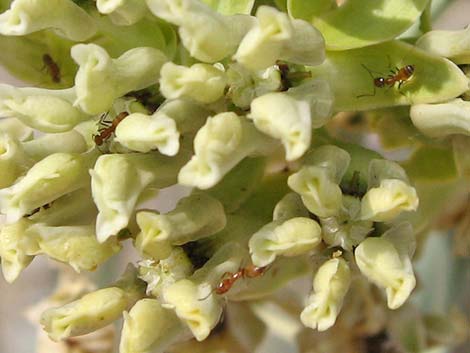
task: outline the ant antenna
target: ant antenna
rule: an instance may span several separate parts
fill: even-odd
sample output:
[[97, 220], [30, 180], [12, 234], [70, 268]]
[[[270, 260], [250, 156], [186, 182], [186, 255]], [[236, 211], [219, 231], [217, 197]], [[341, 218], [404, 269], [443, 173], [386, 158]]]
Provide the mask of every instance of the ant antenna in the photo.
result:
[[[361, 63], [361, 65], [368, 73], [374, 82], [375, 78], [373, 74], [374, 71], [370, 69], [364, 64]], [[376, 94], [376, 88], [374, 84], [373, 86], [373, 93], [371, 94], [364, 94], [356, 96], [356, 98], [359, 98], [371, 96], [375, 96]], [[378, 73], [377, 71], [376, 73]]]

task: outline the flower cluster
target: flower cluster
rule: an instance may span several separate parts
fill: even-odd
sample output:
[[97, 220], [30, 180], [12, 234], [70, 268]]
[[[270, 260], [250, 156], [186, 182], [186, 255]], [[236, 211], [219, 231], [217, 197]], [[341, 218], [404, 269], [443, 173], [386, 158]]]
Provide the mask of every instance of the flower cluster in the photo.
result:
[[[124, 318], [119, 347], [120, 353], [183, 352], [193, 337], [203, 344], [231, 344], [230, 330], [244, 330], [243, 350], [254, 351], [266, 327], [258, 318], [270, 311], [269, 301], [280, 302], [275, 294], [295, 278], [309, 276], [312, 289], [285, 311], [310, 331], [298, 327], [300, 348], [315, 331], [338, 330], [342, 337], [367, 337], [395, 332], [386, 319], [385, 306], [399, 313], [417, 284], [411, 258], [446, 201], [437, 196], [443, 189], [468, 192], [470, 131], [469, 75], [461, 69], [470, 63], [469, 29], [455, 32], [428, 31], [411, 45], [395, 38], [430, 11], [426, 0], [393, 0], [379, 9], [372, 9], [374, 1], [352, 1], [338, 7], [335, 1], [276, 0], [269, 6], [258, 1], [186, 0], [13, 0], [0, 16], [0, 48], [6, 40], [18, 49], [19, 62], [0, 59], [16, 76], [37, 86], [21, 88], [0, 84], [0, 210], [4, 220], [0, 228], [1, 269], [7, 282], [13, 282], [38, 254], [71, 266], [76, 272], [92, 271], [119, 252], [124, 241], [131, 241], [142, 260], [128, 267], [120, 280], [95, 291], [79, 288], [64, 300], [49, 300], [50, 307], [40, 315], [40, 323], [51, 339], [68, 343], [74, 337], [98, 332], [89, 341], [114, 338], [108, 324]], [[159, 190], [178, 184], [192, 189], [166, 214], [146, 207]], [[401, 163], [386, 158], [380, 152], [400, 147], [408, 153]], [[369, 150], [371, 134], [379, 135], [380, 144]], [[226, 324], [222, 343], [212, 343], [218, 332]], [[434, 339], [432, 328], [437, 319], [430, 319], [428, 341]], [[357, 128], [354, 118], [370, 122]], [[454, 336], [454, 329], [440, 343]]]

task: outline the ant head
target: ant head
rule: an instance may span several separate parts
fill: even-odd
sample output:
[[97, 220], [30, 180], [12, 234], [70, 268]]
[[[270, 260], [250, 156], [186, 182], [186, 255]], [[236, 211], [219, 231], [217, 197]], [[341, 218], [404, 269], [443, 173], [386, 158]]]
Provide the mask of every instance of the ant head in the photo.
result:
[[378, 77], [374, 79], [374, 85], [377, 87], [381, 88], [385, 86], [385, 78], [383, 77]]
[[99, 135], [95, 135], [94, 134], [93, 139], [95, 143], [95, 144], [99, 146], [103, 144], [103, 138]]
[[414, 65], [406, 65], [405, 68], [406, 72], [411, 76], [414, 72], [415, 68]]

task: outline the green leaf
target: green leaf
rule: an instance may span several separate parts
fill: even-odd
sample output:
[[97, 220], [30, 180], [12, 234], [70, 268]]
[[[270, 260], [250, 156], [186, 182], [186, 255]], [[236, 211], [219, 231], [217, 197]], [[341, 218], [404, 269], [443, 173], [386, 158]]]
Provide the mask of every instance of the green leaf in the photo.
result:
[[215, 10], [224, 15], [246, 14], [250, 14], [254, 4], [255, 0], [201, 0]]
[[414, 126], [409, 117], [409, 107], [394, 107], [392, 108], [382, 109], [370, 112], [367, 113], [367, 117], [373, 119], [372, 128], [378, 135], [380, 139], [381, 145], [385, 150], [391, 150], [405, 147], [413, 145], [420, 139], [424, 139], [418, 130]]
[[457, 169], [455, 163], [452, 149], [432, 146], [422, 146], [416, 150], [408, 160], [402, 164], [411, 180], [415, 182], [423, 181], [426, 182], [441, 182], [454, 180], [457, 176]]
[[[390, 40], [394, 38], [409, 28], [420, 16], [427, 4], [428, 0], [349, 0], [342, 6], [319, 17], [315, 17], [312, 22], [315, 27], [321, 31], [325, 38], [326, 44], [328, 50], [342, 50], [362, 47]], [[305, 3], [312, 3], [309, 7], [316, 1], [302, 1]], [[294, 14], [300, 12], [294, 10]]]
[[[75, 74], [77, 70], [77, 66], [70, 56], [70, 48], [76, 43], [58, 36], [49, 30], [45, 30], [23, 36], [0, 36], [0, 64], [6, 68], [10, 73], [19, 79], [38, 86], [48, 88], [59, 88], [72, 87]], [[43, 57], [45, 54], [49, 55], [59, 69], [59, 74], [60, 82], [54, 82], [49, 68], [44, 64]]]
[[337, 6], [335, 0], [317, 0], [313, 1], [297, 0], [287, 0], [287, 6], [288, 12], [292, 17], [305, 20], [310, 22], [314, 20], [315, 17], [323, 14], [328, 11], [335, 9]]
[[[351, 111], [364, 110], [397, 105], [408, 105], [422, 103], [433, 103], [446, 101], [460, 95], [468, 89], [469, 80], [456, 65], [446, 59], [431, 55], [415, 47], [400, 41], [392, 41], [382, 44], [345, 51], [337, 51], [327, 52], [327, 58], [322, 65], [309, 68], [314, 77], [320, 77], [329, 81], [335, 96], [335, 111]], [[402, 68], [407, 65], [414, 65], [414, 74], [398, 89], [398, 82], [392, 87], [387, 86], [382, 88], [375, 87], [373, 78], [382, 77], [389, 77], [391, 68]]]
[[92, 13], [97, 22], [98, 30], [97, 34], [91, 38], [88, 42], [102, 46], [112, 57], [116, 57], [133, 48], [138, 47], [151, 47], [156, 48], [164, 52], [170, 60], [175, 55], [177, 43], [176, 33], [172, 26], [165, 21], [149, 16], [130, 26], [117, 26], [112, 23], [108, 16], [102, 16], [96, 11]]

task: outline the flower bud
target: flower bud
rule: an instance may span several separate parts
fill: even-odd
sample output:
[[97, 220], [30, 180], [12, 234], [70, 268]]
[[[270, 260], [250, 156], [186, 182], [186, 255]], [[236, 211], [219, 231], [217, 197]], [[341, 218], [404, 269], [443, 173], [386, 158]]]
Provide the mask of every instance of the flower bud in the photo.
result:
[[392, 220], [398, 216], [403, 211], [415, 211], [418, 206], [419, 200], [415, 189], [401, 180], [395, 179], [383, 179], [378, 187], [370, 189], [364, 196], [361, 201], [361, 218], [364, 220], [370, 220], [376, 222], [387, 222]]
[[275, 260], [276, 256], [281, 255], [290, 257], [299, 255], [311, 251], [321, 243], [321, 229], [317, 222], [309, 218], [301, 217], [296, 217], [283, 221], [275, 221], [264, 226], [250, 238], [249, 246], [253, 264], [257, 266], [267, 266]]
[[6, 188], [12, 185], [15, 181], [29, 165], [29, 161], [26, 157], [22, 148], [18, 141], [8, 134], [2, 133], [0, 131], [0, 189]]
[[177, 130], [175, 121], [164, 114], [155, 113], [151, 116], [140, 113], [132, 113], [118, 125], [115, 131], [115, 141], [132, 150], [144, 153], [159, 149], [160, 153], [169, 156], [173, 156], [177, 154], [180, 146], [179, 141], [180, 134]]
[[10, 4], [10, 9], [0, 15], [0, 33], [3, 35], [12, 35], [19, 36], [31, 33], [45, 29], [52, 29], [58, 34], [74, 41], [84, 41], [93, 35], [96, 31], [96, 26], [92, 18], [80, 7], [72, 1], [66, 0], [38, 0], [34, 1], [24, 0], [15, 0]]
[[164, 290], [164, 299], [170, 307], [174, 308], [177, 316], [188, 326], [195, 338], [199, 341], [204, 340], [215, 326], [219, 320], [222, 314], [222, 307], [214, 296], [210, 295], [208, 298], [204, 298], [211, 289], [207, 284], [200, 285], [188, 279], [183, 279], [171, 285]]
[[313, 285], [313, 292], [308, 300], [308, 304], [302, 312], [300, 317], [303, 324], [313, 329], [317, 329], [320, 331], [324, 331], [333, 326], [340, 311], [351, 281], [351, 272], [346, 261], [340, 258], [334, 258], [326, 262], [319, 268], [317, 273], [314, 278]]
[[75, 271], [79, 272], [83, 270], [93, 271], [113, 255], [120, 251], [121, 247], [115, 238], [103, 243], [99, 243], [96, 238], [94, 231], [94, 225], [82, 226], [48, 226], [40, 223], [31, 226], [26, 231], [26, 236], [36, 240], [39, 248], [38, 253], [46, 254], [51, 258], [69, 264]]
[[156, 260], [166, 258], [173, 245], [182, 245], [189, 242], [198, 240], [216, 233], [224, 228], [226, 224], [226, 218], [222, 204], [217, 200], [205, 194], [200, 193], [189, 196], [180, 200], [174, 210], [166, 214], [162, 215], [148, 211], [142, 211], [137, 213], [136, 219], [141, 231], [137, 237], [135, 242], [135, 246], [143, 256], [148, 256]]
[[415, 45], [420, 48], [436, 56], [448, 58], [458, 64], [470, 64], [470, 26], [467, 26], [465, 29], [452, 31], [439, 30], [429, 31], [419, 38]]
[[174, 247], [171, 251], [170, 255], [166, 258], [157, 262], [150, 260], [144, 260], [139, 262], [139, 278], [143, 280], [147, 283], [147, 294], [159, 299], [163, 298], [162, 297], [163, 290], [177, 281], [189, 277], [193, 271], [193, 265], [182, 248], [178, 247]]
[[127, 226], [132, 213], [141, 193], [148, 187], [161, 188], [175, 184], [178, 171], [183, 163], [187, 162], [187, 155], [184, 153], [172, 158], [150, 153], [148, 154], [112, 154], [100, 156], [90, 173], [93, 198], [99, 211], [96, 223], [96, 233], [99, 241], [103, 242], [111, 236], [116, 235], [119, 231]]
[[244, 15], [224, 16], [216, 12], [199, 0], [185, 0], [176, 2], [172, 0], [146, 0], [148, 6], [151, 12], [169, 22], [179, 26], [179, 35], [184, 46], [189, 52], [191, 56], [203, 62], [212, 63], [219, 61], [234, 53], [243, 36], [250, 29], [254, 22], [251, 16]]
[[366, 238], [355, 250], [355, 256], [356, 262], [361, 272], [372, 282], [386, 291], [388, 307], [391, 309], [396, 309], [402, 305], [406, 300], [415, 286], [416, 282], [411, 262], [411, 257], [414, 251], [415, 246], [412, 227], [408, 224], [404, 223], [391, 229], [385, 233], [379, 238]]
[[164, 64], [161, 71], [160, 86], [161, 91], [164, 96], [169, 99], [174, 99], [182, 97], [187, 97], [201, 103], [212, 103], [219, 99], [224, 93], [227, 80], [226, 75], [223, 71], [216, 67], [208, 64], [195, 64], [188, 68], [184, 66], [178, 65], [169, 62]]
[[251, 112], [248, 117], [253, 120], [256, 127], [264, 133], [276, 139], [280, 139], [286, 151], [286, 160], [291, 161], [297, 159], [303, 155], [310, 146], [311, 140], [311, 123], [310, 108], [308, 102], [295, 100], [287, 94], [282, 92], [276, 93], [269, 93], [254, 99], [251, 104]]
[[251, 155], [265, 153], [271, 149], [273, 145], [271, 140], [260, 133], [256, 129], [249, 121], [231, 112], [217, 114], [217, 115], [207, 119], [206, 123], [198, 132], [194, 141], [195, 156], [181, 169], [178, 178], [180, 184], [197, 187], [201, 189], [207, 189], [218, 183], [223, 177], [228, 172], [244, 158]]
[[113, 23], [117, 25], [131, 25], [139, 21], [145, 15], [147, 8], [145, 2], [141, 0], [97, 0], [96, 3], [97, 8], [100, 13], [108, 15]]
[[258, 20], [257, 24], [245, 35], [234, 57], [234, 59], [246, 67], [252, 70], [259, 70], [264, 69], [275, 64], [277, 60], [281, 59], [292, 62], [311, 66], [320, 64], [324, 59], [325, 54], [324, 49], [325, 44], [320, 32], [308, 23], [302, 20], [293, 20], [289, 19], [288, 15], [273, 8], [268, 6], [260, 6], [257, 11], [256, 15]]
[[89, 157], [81, 155], [62, 153], [55, 153], [45, 158], [33, 166], [24, 177], [8, 188], [0, 190], [0, 204], [1, 212], [5, 214], [8, 222], [13, 222], [36, 209], [55, 200], [61, 196], [79, 189], [88, 184], [89, 182], [87, 171], [90, 161]]
[[[296, 87], [286, 92], [269, 93], [254, 99], [251, 104], [251, 113], [247, 116], [253, 120], [256, 127], [264, 133], [276, 139], [280, 139], [286, 151], [286, 160], [291, 161], [299, 158], [310, 148], [313, 121], [316, 128], [324, 124], [329, 116], [331, 110], [332, 96], [329, 91], [327, 82], [315, 82], [311, 81], [304, 84], [310, 89], [306, 90], [303, 86]], [[328, 105], [327, 109], [320, 108], [321, 104]], [[325, 103], [325, 99], [329, 99], [329, 103]], [[329, 98], [322, 97], [329, 94]], [[319, 94], [317, 99], [315, 92]]]
[[349, 164], [350, 160], [349, 154], [345, 151], [335, 146], [327, 145], [316, 149], [305, 158], [304, 166], [298, 172], [291, 175], [288, 179], [288, 184], [291, 189], [300, 194], [303, 202], [309, 211], [320, 217], [328, 217], [337, 215], [342, 204], [342, 193], [339, 184]]
[[23, 145], [25, 152], [28, 156], [38, 161], [52, 154], [61, 152], [64, 153], [85, 153], [88, 149], [88, 147], [85, 138], [78, 132], [74, 130], [71, 130], [63, 133], [45, 134], [32, 140], [24, 142]]
[[102, 289], [87, 294], [79, 299], [60, 307], [47, 310], [42, 314], [40, 322], [44, 330], [48, 333], [50, 338], [56, 341], [65, 339], [69, 337], [78, 336], [91, 332], [106, 326], [120, 317], [123, 311], [131, 307], [142, 295], [142, 283], [136, 278], [132, 268], [128, 268], [123, 279], [117, 282], [115, 286]]
[[49, 90], [37, 88], [18, 88], [4, 84], [0, 84], [0, 114], [4, 116], [17, 118], [24, 124], [40, 131], [50, 133], [55, 133], [69, 131], [78, 124], [90, 118], [89, 116], [73, 106], [73, 102], [76, 96], [73, 88], [61, 90]]
[[4, 278], [9, 283], [14, 282], [19, 275], [31, 262], [34, 258], [33, 253], [38, 249], [36, 240], [25, 235], [26, 230], [31, 224], [31, 222], [25, 219], [21, 219], [14, 223], [0, 226], [0, 251], [1, 265]]
[[[0, 131], [1, 131], [9, 135], [13, 138], [19, 141], [26, 141], [30, 140], [33, 136], [33, 129], [32, 129], [24, 124], [18, 119], [14, 118], [0, 118]], [[0, 92], [2, 88], [2, 85], [0, 85]]]
[[174, 309], [177, 315], [189, 328], [197, 340], [201, 341], [205, 339], [216, 325], [222, 314], [222, 306], [220, 301], [214, 293], [212, 289], [216, 286], [222, 276], [228, 272], [236, 272], [239, 268], [246, 253], [240, 245], [229, 242], [222, 246], [201, 269], [197, 270], [191, 277], [177, 281], [163, 290], [163, 296], [167, 307]]
[[462, 134], [470, 137], [470, 102], [458, 98], [449, 102], [438, 104], [419, 104], [411, 106], [410, 116], [414, 125], [424, 134], [433, 137], [444, 137], [453, 134]]
[[173, 311], [163, 307], [158, 300], [152, 299], [142, 299], [133, 306], [129, 313], [124, 312], [124, 321], [119, 349], [119, 353], [151, 353], [156, 351], [163, 352], [167, 347], [176, 342], [185, 335], [187, 330]]
[[155, 48], [147, 47], [132, 48], [116, 59], [112, 59], [103, 48], [95, 44], [78, 44], [71, 48], [71, 54], [76, 63], [80, 66], [75, 78], [75, 87], [77, 98], [74, 105], [79, 105], [82, 110], [90, 114], [99, 114], [110, 109], [115, 99], [129, 92], [145, 88], [155, 83], [158, 79], [161, 67], [168, 60], [163, 53]]

